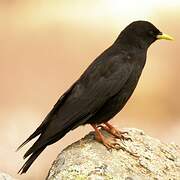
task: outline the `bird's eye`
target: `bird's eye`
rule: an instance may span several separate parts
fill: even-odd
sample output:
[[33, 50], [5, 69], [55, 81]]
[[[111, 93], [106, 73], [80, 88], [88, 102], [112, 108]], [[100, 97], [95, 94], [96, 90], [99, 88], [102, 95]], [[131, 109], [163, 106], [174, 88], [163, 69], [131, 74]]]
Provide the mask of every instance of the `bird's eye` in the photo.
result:
[[152, 31], [149, 31], [149, 35], [151, 35], [151, 36], [155, 34], [154, 31], [150, 30]]

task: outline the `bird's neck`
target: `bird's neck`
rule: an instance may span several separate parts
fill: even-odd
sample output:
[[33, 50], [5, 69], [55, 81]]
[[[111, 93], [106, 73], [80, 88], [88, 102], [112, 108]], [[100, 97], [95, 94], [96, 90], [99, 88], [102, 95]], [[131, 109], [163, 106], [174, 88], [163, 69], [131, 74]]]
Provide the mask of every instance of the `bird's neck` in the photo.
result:
[[140, 39], [135, 39], [135, 37], [125, 36], [124, 36], [121, 34], [120, 34], [114, 43], [114, 45], [121, 47], [123, 47], [130, 50], [131, 49], [135, 49], [140, 50], [147, 51], [147, 50], [149, 46], [149, 44], [144, 41]]
[[131, 54], [142, 54], [146, 55], [147, 54], [148, 46], [142, 45], [141, 43], [137, 44], [138, 43], [132, 44], [134, 43], [129, 43], [129, 44], [120, 40], [120, 41], [117, 39], [112, 46], [114, 46], [117, 51], [122, 52], [122, 51], [129, 52]]
[[142, 48], [141, 46], [131, 45], [122, 44], [117, 42], [115, 42], [112, 46], [113, 51], [116, 51], [114, 52], [124, 54], [125, 57], [127, 57], [128, 61], [137, 62], [141, 64], [142, 68], [143, 68], [146, 62], [147, 50], [149, 48]]

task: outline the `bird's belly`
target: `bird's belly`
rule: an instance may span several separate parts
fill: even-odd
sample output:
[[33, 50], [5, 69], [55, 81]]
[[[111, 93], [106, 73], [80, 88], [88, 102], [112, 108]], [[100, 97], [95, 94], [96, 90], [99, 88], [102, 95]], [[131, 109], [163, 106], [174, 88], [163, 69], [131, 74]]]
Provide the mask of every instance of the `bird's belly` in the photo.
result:
[[105, 103], [105, 104], [90, 120], [91, 123], [96, 122], [94, 123], [99, 124], [105, 122], [106, 122], [115, 116], [124, 106], [128, 100], [132, 93], [128, 92], [129, 93], [125, 92], [122, 92], [118, 94]]
[[128, 100], [131, 96], [137, 84], [139, 77], [132, 76], [134, 77], [130, 79], [116, 95], [109, 99], [99, 111], [87, 122], [89, 123], [93, 123], [98, 124], [106, 122], [112, 118], [119, 112], [120, 112], [123, 107], [124, 107]]

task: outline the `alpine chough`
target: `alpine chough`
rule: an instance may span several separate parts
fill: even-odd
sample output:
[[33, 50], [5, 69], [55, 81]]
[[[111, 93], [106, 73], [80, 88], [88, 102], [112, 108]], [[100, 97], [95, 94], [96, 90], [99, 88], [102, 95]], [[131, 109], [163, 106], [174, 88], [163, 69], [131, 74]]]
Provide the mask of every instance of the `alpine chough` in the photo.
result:
[[66, 135], [65, 134], [81, 125], [90, 124], [95, 129], [96, 135], [96, 139], [108, 148], [116, 148], [117, 143], [112, 142], [105, 138], [99, 130], [98, 126], [102, 124], [102, 127], [116, 138], [124, 139], [125, 137], [122, 132], [114, 128], [108, 121], [118, 113], [123, 108], [135, 89], [145, 64], [148, 47], [155, 41], [159, 39], [173, 40], [171, 36], [161, 33], [152, 23], [145, 21], [135, 21], [126, 27], [120, 34], [113, 44], [95, 59], [74, 84], [62, 95], [41, 124], [30, 137], [17, 148], [19, 149], [35, 137], [39, 135], [39, 137], [29, 150], [25, 153], [24, 158], [29, 157], [19, 172], [21, 174], [26, 172], [34, 161], [47, 146], [56, 142]]

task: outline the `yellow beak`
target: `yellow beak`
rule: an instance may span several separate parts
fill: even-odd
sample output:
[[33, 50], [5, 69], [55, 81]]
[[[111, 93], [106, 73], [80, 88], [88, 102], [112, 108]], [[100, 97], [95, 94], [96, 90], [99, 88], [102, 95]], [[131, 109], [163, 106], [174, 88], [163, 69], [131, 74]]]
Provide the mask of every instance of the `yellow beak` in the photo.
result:
[[161, 35], [157, 35], [156, 38], [159, 39], [172, 40], [174, 40], [174, 38], [166, 34], [162, 33]]

